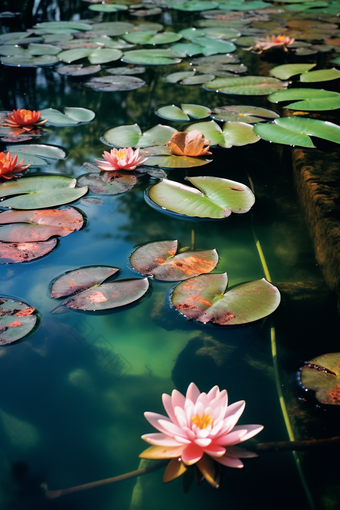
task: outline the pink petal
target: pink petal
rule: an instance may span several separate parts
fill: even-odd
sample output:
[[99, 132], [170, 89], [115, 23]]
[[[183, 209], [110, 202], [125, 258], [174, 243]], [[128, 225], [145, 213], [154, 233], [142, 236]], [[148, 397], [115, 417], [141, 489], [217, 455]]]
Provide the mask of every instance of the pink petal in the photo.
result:
[[194, 440], [194, 443], [201, 447], [206, 447], [210, 445], [211, 443], [211, 439], [209, 438], [199, 438]]
[[179, 444], [184, 445], [190, 444], [192, 441], [186, 437], [179, 436], [175, 435], [174, 438]]
[[260, 425], [244, 425], [242, 426], [238, 426], [233, 429], [229, 434], [216, 438], [214, 442], [217, 444], [227, 446], [237, 444], [246, 440], [252, 437], [258, 433], [264, 428]]
[[244, 466], [241, 460], [236, 458], [228, 457], [227, 455], [223, 455], [225, 456], [217, 458], [215, 460], [220, 463], [226, 466], [233, 468], [241, 468]]
[[175, 390], [174, 389], [171, 396], [172, 402], [172, 404], [174, 411], [177, 406], [183, 408], [184, 410], [185, 402], [185, 398], [179, 391]]
[[170, 396], [164, 393], [162, 396], [162, 400], [164, 408], [172, 422], [178, 425], [176, 415], [172, 404], [172, 400]]
[[[220, 393], [219, 387], [216, 385], [208, 392], [207, 396], [209, 399], [211, 401], [217, 398], [219, 398], [218, 397]], [[225, 391], [227, 390], [222, 390]]]
[[153, 433], [149, 434], [146, 434], [142, 436], [141, 436], [143, 440], [150, 444], [159, 446], [176, 447], [180, 446], [180, 445], [177, 441], [170, 437], [163, 434], [157, 433]]
[[197, 462], [202, 458], [203, 454], [203, 450], [197, 445], [193, 443], [189, 445], [183, 450], [182, 455], [182, 460], [185, 464], [190, 465], [191, 465]]
[[196, 386], [192, 381], [188, 387], [186, 394], [186, 398], [190, 400], [194, 403], [195, 403], [198, 398], [200, 394], [200, 392], [197, 386]]
[[176, 435], [181, 436], [181, 437], [185, 435], [180, 427], [176, 425], [169, 420], [169, 421], [162, 419], [160, 420], [159, 421], [159, 425], [164, 429], [166, 434], [171, 436]]
[[223, 435], [229, 432], [233, 429], [243, 412], [245, 407], [245, 401], [239, 401], [227, 407], [223, 422], [223, 426], [221, 430], [221, 436], [223, 433]]
[[225, 454], [226, 450], [226, 449], [218, 445], [214, 442], [207, 447], [204, 447], [204, 452], [211, 456], [216, 457], [220, 457]]
[[165, 435], [169, 435], [166, 429], [161, 425], [160, 426], [159, 420], [162, 420], [163, 422], [167, 420], [171, 423], [172, 423], [169, 419], [162, 415], [156, 413], [150, 412], [145, 412], [144, 415], [147, 420], [151, 425], [159, 431], [165, 434]]

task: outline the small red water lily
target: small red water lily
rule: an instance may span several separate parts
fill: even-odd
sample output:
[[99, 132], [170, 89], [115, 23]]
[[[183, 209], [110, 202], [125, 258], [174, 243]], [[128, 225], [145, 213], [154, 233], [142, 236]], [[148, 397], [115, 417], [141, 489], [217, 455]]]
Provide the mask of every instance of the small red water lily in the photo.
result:
[[135, 170], [137, 166], [141, 165], [149, 158], [144, 158], [139, 156], [139, 147], [135, 151], [130, 147], [128, 148], [123, 148], [118, 150], [114, 147], [110, 152], [104, 151], [103, 155], [102, 155], [105, 161], [101, 160], [95, 160], [99, 169], [105, 171], [130, 170]]
[[23, 166], [24, 159], [19, 163], [17, 164], [18, 155], [15, 155], [13, 159], [10, 152], [5, 153], [1, 151], [0, 156], [0, 177], [3, 177], [5, 179], [11, 179], [14, 174], [22, 172], [30, 166], [30, 165]]
[[41, 116], [41, 112], [34, 111], [23, 109], [13, 110], [13, 113], [7, 113], [8, 118], [5, 121], [4, 125], [8, 127], [16, 128], [21, 127], [25, 131], [29, 131], [33, 130], [37, 126], [45, 124], [49, 120], [39, 120]]
[[167, 144], [168, 149], [174, 154], [181, 156], [197, 157], [202, 156], [206, 154], [211, 154], [211, 152], [208, 152], [210, 147], [210, 140], [206, 140], [204, 135], [198, 130], [194, 130], [189, 132], [177, 132], [172, 135], [171, 140]]
[[287, 51], [287, 46], [292, 44], [296, 40], [293, 38], [288, 37], [290, 36], [279, 35], [277, 36], [274, 35], [270, 36], [266, 36], [266, 40], [264, 41], [259, 40], [255, 42], [251, 49], [256, 52], [261, 53], [264, 51], [274, 47], [282, 46], [285, 51]]
[[215, 480], [215, 461], [228, 467], [243, 468], [242, 458], [256, 457], [256, 453], [234, 446], [258, 434], [263, 429], [262, 425], [236, 425], [245, 407], [245, 401], [238, 401], [228, 406], [228, 397], [226, 389], [221, 391], [216, 385], [207, 393], [201, 393], [195, 384], [191, 383], [188, 388], [185, 396], [175, 389], [171, 395], [163, 394], [163, 405], [169, 417], [151, 412], [144, 413], [146, 420], [160, 432], [142, 435], [142, 439], [152, 445], [139, 456], [148, 459], [172, 459], [166, 470], [163, 481], [168, 482], [180, 475], [191, 465], [196, 465], [201, 474], [215, 487], [219, 486]]

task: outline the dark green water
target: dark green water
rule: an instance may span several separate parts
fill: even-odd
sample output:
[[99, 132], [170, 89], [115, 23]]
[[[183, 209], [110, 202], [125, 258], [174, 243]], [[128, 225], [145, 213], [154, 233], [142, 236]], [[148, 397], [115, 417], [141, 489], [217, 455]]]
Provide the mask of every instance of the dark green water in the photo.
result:
[[[292, 453], [267, 453], [246, 462], [243, 470], [224, 468], [221, 486], [216, 492], [206, 482], [183, 494], [181, 478], [165, 486], [162, 482], [163, 470], [135, 479], [50, 501], [45, 500], [39, 486], [44, 482], [53, 490], [113, 476], [137, 469], [139, 465], [138, 455], [145, 447], [140, 435], [152, 431], [143, 414], [145, 410], [163, 413], [161, 394], [176, 388], [184, 392], [192, 380], [205, 392], [216, 384], [228, 390], [230, 403], [244, 398], [248, 405], [239, 423], [261, 423], [265, 428], [257, 438], [260, 442], [288, 440], [276, 389], [270, 340], [270, 328], [275, 326], [280, 382], [296, 438], [326, 437], [337, 432], [334, 423], [338, 416], [300, 401], [294, 391], [293, 374], [304, 361], [323, 353], [336, 351], [337, 318], [335, 308], [324, 301], [323, 285], [295, 192], [290, 164], [290, 151], [262, 141], [252, 146], [213, 150], [214, 162], [202, 169], [170, 170], [167, 178], [182, 181], [186, 175], [211, 175], [229, 178], [249, 185], [251, 178], [257, 200], [251, 213], [219, 222], [189, 222], [167, 216], [149, 207], [144, 200], [143, 192], [152, 181], [148, 176], [141, 177], [132, 191], [117, 196], [89, 195], [74, 204], [86, 217], [87, 223], [82, 230], [60, 240], [57, 248], [46, 257], [30, 263], [1, 265], [1, 294], [22, 300], [37, 308], [41, 322], [32, 336], [0, 350], [0, 509], [5, 510], [75, 509], [88, 510], [153, 510], [178, 508], [279, 509], [310, 509]], [[215, 272], [228, 272], [229, 286], [264, 277], [264, 272], [255, 243], [254, 232], [261, 244], [272, 280], [286, 291], [282, 305], [272, 318], [245, 327], [217, 328], [202, 326], [186, 320], [167, 307], [166, 295], [172, 284], [153, 281], [146, 297], [134, 305], [103, 314], [82, 313], [61, 309], [52, 314], [57, 302], [48, 295], [50, 282], [65, 271], [87, 265], [111, 265], [120, 268], [120, 278], [136, 277], [128, 265], [128, 257], [136, 245], [162, 239], [178, 239], [182, 246], [190, 245], [194, 229], [196, 249], [218, 249], [220, 260]], [[20, 69], [0, 66], [1, 110], [54, 108], [62, 110], [64, 106], [82, 106], [96, 111], [95, 121], [79, 127], [48, 128], [38, 142], [62, 146], [68, 153], [68, 159], [52, 163], [39, 172], [77, 177], [85, 173], [82, 164], [100, 157], [105, 148], [99, 137], [108, 127], [137, 122], [143, 131], [161, 121], [152, 113], [157, 106], [183, 102], [213, 106], [238, 103], [235, 98], [206, 91], [199, 86], [187, 87], [165, 83], [161, 77], [182, 67], [149, 67], [143, 77], [148, 85], [135, 91], [110, 93], [95, 92], [83, 86], [82, 81], [61, 76], [52, 68]], [[336, 509], [336, 473], [327, 467], [332, 457], [329, 451], [301, 455], [302, 469], [316, 509]], [[299, 281], [302, 298], [295, 301], [289, 299], [291, 286]], [[247, 97], [244, 104], [269, 107], [264, 98]], [[123, 14], [106, 20], [124, 20]], [[87, 199], [92, 196], [102, 202], [91, 203]]]

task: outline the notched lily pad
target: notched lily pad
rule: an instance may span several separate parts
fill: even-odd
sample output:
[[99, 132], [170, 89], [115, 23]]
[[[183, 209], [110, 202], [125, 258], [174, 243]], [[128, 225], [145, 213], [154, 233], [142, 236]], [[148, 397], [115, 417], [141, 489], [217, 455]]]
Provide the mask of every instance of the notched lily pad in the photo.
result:
[[257, 76], [245, 76], [247, 77], [229, 78], [217, 78], [209, 82], [205, 83], [204, 88], [218, 92], [227, 94], [246, 95], [266, 95], [276, 91], [287, 87], [289, 82], [283, 82], [277, 78]]
[[141, 298], [147, 291], [149, 287], [149, 283], [147, 278], [141, 279], [132, 279], [103, 283], [110, 277], [117, 273], [120, 269], [106, 266], [90, 266], [77, 269], [69, 272], [56, 279], [52, 284], [51, 289], [51, 293], [52, 297], [60, 297], [73, 296], [62, 302], [60, 306], [64, 306], [68, 308], [89, 311], [95, 311], [111, 309], [131, 304]]
[[219, 258], [216, 250], [202, 250], [188, 251], [177, 253], [178, 249], [178, 240], [170, 240], [168, 241], [162, 241], [154, 242], [141, 246], [134, 250], [130, 256], [130, 262], [133, 268], [144, 276], [151, 276], [158, 280], [169, 281], [175, 281], [182, 280], [205, 273], [211, 272], [216, 266]]
[[[78, 178], [78, 186], [87, 186], [91, 192], [96, 194], [113, 195], [123, 193], [133, 188], [137, 182], [137, 177], [135, 172], [119, 170], [121, 171], [105, 172], [92, 172], [84, 175]], [[98, 169], [93, 164], [93, 169]]]
[[301, 382], [303, 386], [309, 390], [315, 391], [315, 396], [318, 401], [323, 404], [334, 405], [340, 405], [340, 353], [338, 352], [321, 355], [309, 361], [302, 367], [301, 374]]
[[238, 182], [215, 177], [201, 176], [197, 177], [186, 177], [194, 187], [181, 184], [177, 182], [164, 179], [159, 183], [152, 186], [146, 191], [145, 197], [147, 202], [153, 207], [162, 212], [166, 210], [176, 214], [181, 215], [205, 219], [225, 219], [233, 212], [239, 214], [245, 213], [249, 211], [255, 202], [255, 197], [251, 190], [246, 186]]
[[169, 126], [162, 125], [158, 125], [142, 133], [138, 124], [126, 125], [111, 128], [104, 133], [103, 138], [103, 142], [110, 146], [119, 147], [138, 147], [142, 148], [163, 145], [170, 140], [173, 133], [177, 132], [176, 129]]
[[242, 122], [251, 123], [261, 122], [261, 117], [263, 120], [272, 119], [280, 116], [276, 112], [262, 108], [250, 106], [236, 105], [231, 106], [224, 106], [215, 108], [212, 114], [212, 118], [220, 121], [233, 122]]
[[55, 238], [45, 242], [36, 242], [8, 243], [4, 243], [0, 242], [0, 264], [28, 262], [44, 256], [50, 253], [56, 247], [58, 242], [56, 238]]
[[172, 303], [180, 313], [201, 323], [211, 323], [223, 326], [231, 326], [249, 323], [263, 318], [274, 312], [280, 303], [280, 293], [276, 287], [264, 279], [238, 285], [227, 291], [228, 278], [226, 273], [220, 274], [202, 275], [195, 278], [191, 278], [177, 285], [174, 289], [171, 298]]
[[91, 110], [79, 107], [64, 107], [64, 114], [58, 110], [50, 108], [41, 110], [41, 119], [48, 119], [47, 125], [62, 126], [69, 126], [76, 125], [80, 123], [84, 124], [89, 122], [93, 120], [96, 114]]
[[34, 328], [37, 322], [37, 317], [34, 313], [36, 308], [31, 307], [25, 303], [17, 300], [5, 297], [0, 297], [0, 346], [8, 345], [28, 335]]

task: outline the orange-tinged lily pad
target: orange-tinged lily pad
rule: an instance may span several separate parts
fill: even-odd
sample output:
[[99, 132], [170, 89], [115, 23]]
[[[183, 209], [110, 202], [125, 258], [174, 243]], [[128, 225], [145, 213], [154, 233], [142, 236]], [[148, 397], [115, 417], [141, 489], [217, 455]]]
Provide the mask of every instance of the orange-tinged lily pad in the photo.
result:
[[301, 370], [301, 382], [304, 387], [315, 392], [315, 396], [318, 401], [323, 404], [336, 405], [340, 405], [340, 352], [334, 352], [321, 355], [309, 361]]
[[29, 334], [35, 326], [37, 322], [37, 317], [34, 313], [36, 308], [30, 306], [23, 302], [6, 297], [0, 297], [0, 346], [7, 345], [19, 340]]
[[56, 247], [57, 243], [57, 239], [52, 239], [45, 242], [41, 242], [33, 243], [35, 242], [9, 243], [4, 243], [0, 242], [0, 263], [2, 264], [15, 263], [26, 262], [37, 259], [49, 253]]
[[104, 266], [89, 266], [70, 271], [55, 279], [51, 286], [51, 296], [55, 298], [67, 297], [75, 294], [94, 286], [98, 286], [110, 277], [116, 274], [119, 270], [119, 268]]
[[182, 280], [205, 273], [209, 273], [216, 267], [219, 258], [216, 250], [191, 250], [176, 254], [178, 250], [178, 240], [170, 240], [164, 241], [153, 242], [139, 247], [130, 255], [130, 262], [133, 268], [145, 276], [152, 276], [158, 280], [171, 281], [175, 281]]

